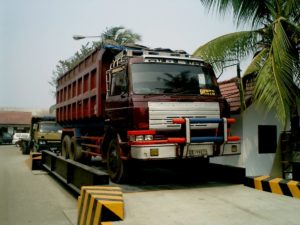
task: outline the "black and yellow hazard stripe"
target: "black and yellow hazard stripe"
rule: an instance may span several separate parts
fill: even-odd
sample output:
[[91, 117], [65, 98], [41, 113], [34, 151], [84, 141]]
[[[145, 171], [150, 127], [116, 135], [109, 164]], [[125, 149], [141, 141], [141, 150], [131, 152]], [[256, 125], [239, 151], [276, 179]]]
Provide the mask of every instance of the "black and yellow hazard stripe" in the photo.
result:
[[259, 176], [257, 177], [247, 177], [246, 176], [244, 185], [250, 187], [263, 191], [265, 191], [278, 194], [289, 196], [297, 198], [300, 198], [300, 182], [291, 180], [287, 180], [280, 178], [273, 178], [269, 176]]
[[102, 222], [101, 225], [114, 225], [114, 223], [110, 222]]
[[119, 187], [105, 186], [83, 186], [81, 189], [81, 194], [78, 199], [78, 225], [104, 224], [109, 225], [109, 221], [116, 221], [124, 219], [124, 204], [122, 192]]

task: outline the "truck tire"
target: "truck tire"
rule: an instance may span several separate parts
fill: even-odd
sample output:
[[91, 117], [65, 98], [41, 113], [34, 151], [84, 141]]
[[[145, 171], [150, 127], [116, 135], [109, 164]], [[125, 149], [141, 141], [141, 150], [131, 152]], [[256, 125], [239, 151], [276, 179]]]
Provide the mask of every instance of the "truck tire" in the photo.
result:
[[23, 142], [22, 145], [22, 154], [29, 154], [30, 150], [30, 149], [27, 142]]
[[81, 146], [78, 145], [75, 137], [72, 137], [71, 140], [70, 150], [69, 155], [70, 159], [71, 159], [75, 161], [80, 161], [82, 158], [82, 150]]
[[128, 173], [128, 167], [127, 162], [121, 159], [120, 156], [120, 148], [119, 146], [116, 138], [114, 138], [109, 144], [107, 155], [107, 167], [108, 171], [111, 181], [115, 182], [116, 183], [122, 183], [126, 180]]
[[67, 136], [64, 136], [62, 143], [62, 148], [61, 153], [64, 158], [68, 159], [70, 155], [69, 152], [70, 154], [71, 143], [71, 139], [69, 135], [65, 135]]
[[24, 142], [23, 142], [20, 148], [23, 155], [24, 154], [25, 154], [26, 143]]

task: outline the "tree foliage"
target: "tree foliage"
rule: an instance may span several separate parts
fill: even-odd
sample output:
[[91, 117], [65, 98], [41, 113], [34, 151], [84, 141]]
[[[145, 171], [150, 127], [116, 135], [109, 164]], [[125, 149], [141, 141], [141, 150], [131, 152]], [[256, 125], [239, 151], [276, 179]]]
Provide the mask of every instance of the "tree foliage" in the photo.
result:
[[275, 108], [277, 116], [284, 125], [291, 114], [290, 110], [296, 103], [296, 101], [299, 97], [299, 90], [298, 85], [300, 77], [299, 71], [300, 23], [300, 0], [294, 0], [199, 0], [209, 9], [216, 9], [219, 13], [224, 14], [228, 12], [232, 12], [237, 25], [241, 25], [246, 23], [251, 24], [252, 29], [248, 31], [241, 31], [219, 37], [201, 46], [195, 51], [194, 55], [199, 56], [211, 62], [216, 62], [216, 68], [220, 68], [226, 64], [226, 61], [235, 59], [240, 60], [249, 55], [254, 55], [252, 61], [243, 74], [243, 79], [247, 79], [251, 75], [256, 74], [256, 83], [254, 93], [254, 101], [266, 106], [268, 110]]
[[54, 89], [53, 92], [55, 95], [56, 82], [57, 78], [65, 73], [76, 65], [88, 55], [96, 48], [106, 43], [118, 45], [122, 45], [135, 43], [141, 40], [141, 36], [122, 26], [115, 27], [106, 28], [106, 29], [101, 35], [101, 40], [93, 42], [92, 43], [88, 42], [84, 45], [81, 46], [80, 50], [75, 52], [75, 53], [71, 58], [64, 60], [59, 60], [54, 71], [52, 73], [52, 77], [49, 83]]
[[48, 83], [54, 88], [53, 92], [55, 95], [56, 82], [57, 78], [65, 73], [76, 65], [90, 53], [95, 48], [95, 44], [92, 44], [92, 46], [89, 42], [84, 45], [82, 45], [79, 51], [76, 51], [74, 55], [69, 59], [63, 60], [59, 60], [56, 66], [56, 68], [52, 73], [52, 77], [50, 82]]
[[126, 29], [126, 28], [122, 26], [117, 26], [119, 27], [114, 27], [108, 28], [103, 32], [101, 36], [102, 42], [113, 42], [120, 45], [136, 43], [137, 41], [141, 41], [141, 36], [138, 34], [133, 32], [129, 29]]

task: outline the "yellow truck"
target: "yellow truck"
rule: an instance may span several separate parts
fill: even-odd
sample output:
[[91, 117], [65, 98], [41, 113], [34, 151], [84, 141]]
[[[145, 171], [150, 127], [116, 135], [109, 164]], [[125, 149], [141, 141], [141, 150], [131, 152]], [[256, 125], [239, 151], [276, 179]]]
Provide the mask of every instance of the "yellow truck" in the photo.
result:
[[61, 126], [56, 123], [55, 118], [56, 117], [32, 117], [31, 123], [30, 138], [26, 140], [22, 140], [21, 149], [23, 154], [29, 154], [31, 150], [32, 151], [34, 152], [44, 150], [49, 150], [55, 152], [56, 152], [60, 151], [61, 131]]

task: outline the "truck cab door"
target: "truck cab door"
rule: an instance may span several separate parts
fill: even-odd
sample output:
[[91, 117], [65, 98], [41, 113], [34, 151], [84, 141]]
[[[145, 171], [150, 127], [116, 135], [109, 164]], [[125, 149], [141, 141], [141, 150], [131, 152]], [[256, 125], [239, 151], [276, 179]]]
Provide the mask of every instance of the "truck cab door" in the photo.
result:
[[128, 78], [127, 73], [125, 68], [118, 68], [120, 69], [116, 71], [118, 72], [113, 72], [108, 76], [109, 82], [105, 108], [106, 118], [110, 120], [112, 125], [114, 125], [118, 127], [119, 128], [128, 126], [128, 122], [129, 116], [128, 112], [129, 110], [129, 97]]

